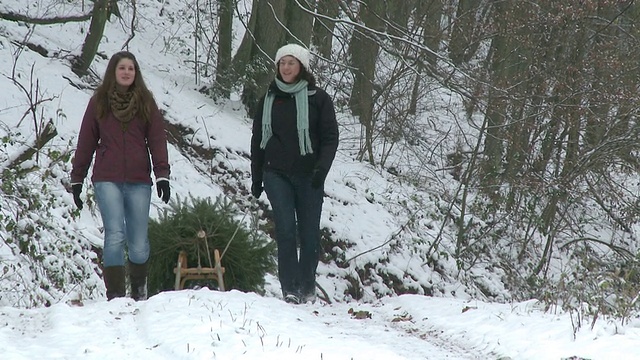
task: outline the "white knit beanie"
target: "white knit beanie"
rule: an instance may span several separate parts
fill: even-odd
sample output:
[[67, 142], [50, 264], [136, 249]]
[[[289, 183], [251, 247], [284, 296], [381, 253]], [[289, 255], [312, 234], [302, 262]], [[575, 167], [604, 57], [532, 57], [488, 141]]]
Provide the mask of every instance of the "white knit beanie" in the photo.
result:
[[278, 49], [275, 57], [275, 61], [276, 67], [281, 58], [288, 55], [292, 56], [299, 60], [306, 70], [310, 71], [309, 65], [310, 59], [310, 55], [309, 51], [305, 48], [299, 45], [295, 44], [287, 44]]

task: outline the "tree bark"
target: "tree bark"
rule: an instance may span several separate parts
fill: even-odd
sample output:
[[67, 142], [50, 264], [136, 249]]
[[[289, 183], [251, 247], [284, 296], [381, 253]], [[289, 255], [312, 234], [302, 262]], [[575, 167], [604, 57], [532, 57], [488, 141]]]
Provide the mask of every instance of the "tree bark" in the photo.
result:
[[318, 0], [317, 7], [317, 12], [320, 14], [330, 18], [326, 19], [322, 17], [316, 17], [313, 24], [313, 43], [321, 56], [327, 59], [331, 59], [332, 51], [333, 33], [335, 26], [334, 21], [330, 20], [338, 18], [339, 8], [338, 0]]
[[443, 0], [431, 0], [433, 1], [426, 2], [420, 1], [417, 10], [423, 18], [423, 39], [424, 43], [433, 53], [426, 52], [427, 61], [431, 66], [435, 67], [437, 59], [434, 53], [438, 53], [443, 34], [441, 23], [444, 10]]
[[[415, 0], [386, 0], [386, 17], [389, 21], [388, 28], [388, 32], [393, 35], [400, 37], [409, 32], [407, 28], [411, 12], [415, 9], [417, 4]], [[400, 46], [402, 43], [398, 43]]]
[[469, 61], [477, 49], [479, 44], [476, 40], [476, 18], [478, 9], [481, 5], [479, 0], [459, 0], [456, 12], [455, 20], [452, 26], [452, 31], [449, 43], [449, 55], [452, 62], [456, 65], [460, 65], [465, 62]]
[[[364, 128], [365, 134], [363, 147], [360, 154], [361, 158], [367, 157], [369, 163], [374, 164], [373, 149], [373, 142], [375, 121], [373, 115], [374, 102], [373, 98], [376, 64], [380, 47], [379, 43], [372, 39], [373, 34], [365, 34], [366, 29], [359, 27], [354, 31], [350, 44], [351, 65], [355, 68], [353, 89], [349, 101], [350, 109], [354, 115], [358, 116], [361, 124]], [[382, 28], [383, 24], [380, 16], [382, 12], [383, 0], [366, 0], [361, 3], [359, 13], [365, 27], [378, 30]]]
[[314, 18], [311, 13], [313, 10], [308, 8], [308, 6], [304, 0], [298, 0], [298, 4], [294, 1], [288, 2], [286, 12], [286, 20], [285, 24], [288, 30], [289, 31], [285, 31], [285, 41], [288, 43], [294, 43], [303, 44], [308, 47], [311, 41]]
[[73, 72], [80, 76], [88, 75], [88, 70], [96, 54], [103, 35], [106, 23], [110, 14], [111, 4], [110, 4], [112, 0], [95, 0], [89, 30], [82, 47], [81, 54], [78, 58], [76, 58], [72, 66]]
[[11, 12], [0, 12], [0, 19], [17, 22], [22, 22], [39, 25], [47, 25], [64, 23], [71, 22], [82, 22], [91, 19], [92, 15], [91, 13], [85, 15], [69, 16], [62, 17], [42, 18], [35, 18], [24, 15]]
[[9, 164], [8, 168], [17, 168], [21, 164], [30, 159], [52, 139], [58, 134], [55, 126], [52, 120], [49, 120], [40, 134], [36, 139], [33, 145], [32, 145], [25, 150], [19, 155]]
[[[232, 61], [232, 69], [234, 76], [240, 78], [246, 76], [248, 64], [251, 58], [252, 51], [255, 41], [253, 34], [255, 33], [257, 20], [257, 16], [255, 10], [250, 15], [248, 23], [244, 24], [245, 28], [244, 36]], [[252, 9], [257, 9], [260, 0], [253, 0], [252, 5]]]
[[[257, 104], [265, 92], [267, 85], [274, 79], [275, 67], [273, 60], [277, 49], [285, 44], [288, 30], [282, 26], [287, 26], [291, 21], [288, 17], [288, 6], [297, 6], [288, 0], [254, 0], [252, 13], [249, 22], [249, 28], [233, 61], [236, 74], [244, 79], [243, 84], [242, 101], [251, 116], [255, 113]], [[298, 38], [309, 41], [310, 35], [292, 33]]]
[[232, 83], [230, 70], [231, 70], [232, 47], [233, 33], [233, 11], [236, 1], [234, 0], [219, 0], [218, 15], [219, 38], [216, 71], [216, 93], [225, 98], [229, 98]]
[[[433, 73], [428, 68], [435, 68], [437, 64], [437, 54], [439, 50], [440, 42], [443, 36], [441, 26], [441, 21], [443, 13], [443, 4], [442, 0], [434, 0], [427, 2], [418, 2], [416, 6], [415, 15], [415, 22], [423, 28], [422, 38], [424, 43], [432, 52], [424, 52], [427, 64], [426, 71], [427, 75]], [[415, 76], [411, 94], [410, 106], [408, 110], [410, 115], [416, 115], [419, 98], [421, 82], [425, 68], [424, 63], [420, 60], [416, 65], [417, 72]]]

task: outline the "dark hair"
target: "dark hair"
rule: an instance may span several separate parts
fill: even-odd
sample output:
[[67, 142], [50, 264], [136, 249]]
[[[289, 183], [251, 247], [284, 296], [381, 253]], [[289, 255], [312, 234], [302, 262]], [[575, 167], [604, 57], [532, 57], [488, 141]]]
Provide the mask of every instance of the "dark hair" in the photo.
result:
[[[303, 79], [307, 81], [311, 87], [315, 87], [316, 85], [316, 80], [314, 76], [304, 67], [300, 61], [296, 58], [296, 60], [300, 65], [300, 71], [295, 80], [296, 82]], [[283, 81], [283, 80], [280, 73], [278, 64], [276, 64], [276, 76], [279, 80]]]
[[135, 69], [135, 79], [127, 91], [134, 92], [135, 96], [139, 99], [141, 105], [138, 116], [142, 117], [145, 122], [150, 119], [151, 110], [155, 102], [152, 93], [148, 89], [143, 79], [139, 64], [137, 60], [133, 54], [127, 51], [121, 51], [112, 55], [106, 68], [102, 83], [97, 88], [94, 93], [97, 105], [96, 112], [98, 120], [106, 116], [110, 110], [109, 100], [111, 92], [115, 91], [117, 83], [115, 74], [118, 63], [123, 59], [128, 59], [133, 61]]

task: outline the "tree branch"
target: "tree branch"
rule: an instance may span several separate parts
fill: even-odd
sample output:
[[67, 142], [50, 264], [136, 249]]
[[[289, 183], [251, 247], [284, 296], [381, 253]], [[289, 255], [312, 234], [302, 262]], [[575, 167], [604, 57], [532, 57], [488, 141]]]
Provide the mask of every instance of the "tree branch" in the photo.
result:
[[42, 132], [35, 140], [33, 144], [28, 147], [9, 164], [8, 168], [16, 168], [26, 161], [32, 158], [35, 153], [41, 149], [52, 139], [58, 134], [55, 126], [51, 120], [49, 120]]
[[0, 19], [17, 22], [24, 22], [32, 24], [45, 25], [65, 23], [72, 22], [81, 22], [89, 20], [92, 16], [91, 12], [87, 14], [75, 16], [63, 17], [41, 18], [35, 18], [24, 15], [11, 12], [5, 13], [0, 11]]

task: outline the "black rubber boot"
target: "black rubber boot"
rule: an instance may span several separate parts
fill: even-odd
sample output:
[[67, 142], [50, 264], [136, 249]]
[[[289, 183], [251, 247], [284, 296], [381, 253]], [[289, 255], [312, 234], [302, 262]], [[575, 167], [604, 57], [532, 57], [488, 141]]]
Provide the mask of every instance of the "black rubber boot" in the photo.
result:
[[130, 261], [129, 262], [129, 276], [131, 288], [131, 296], [135, 301], [146, 300], [147, 298], [147, 270], [148, 272], [147, 262], [140, 264], [136, 264]]
[[119, 297], [124, 297], [126, 293], [125, 286], [125, 266], [112, 266], [104, 268], [103, 273], [103, 278], [105, 283], [106, 289], [106, 295], [108, 300]]

